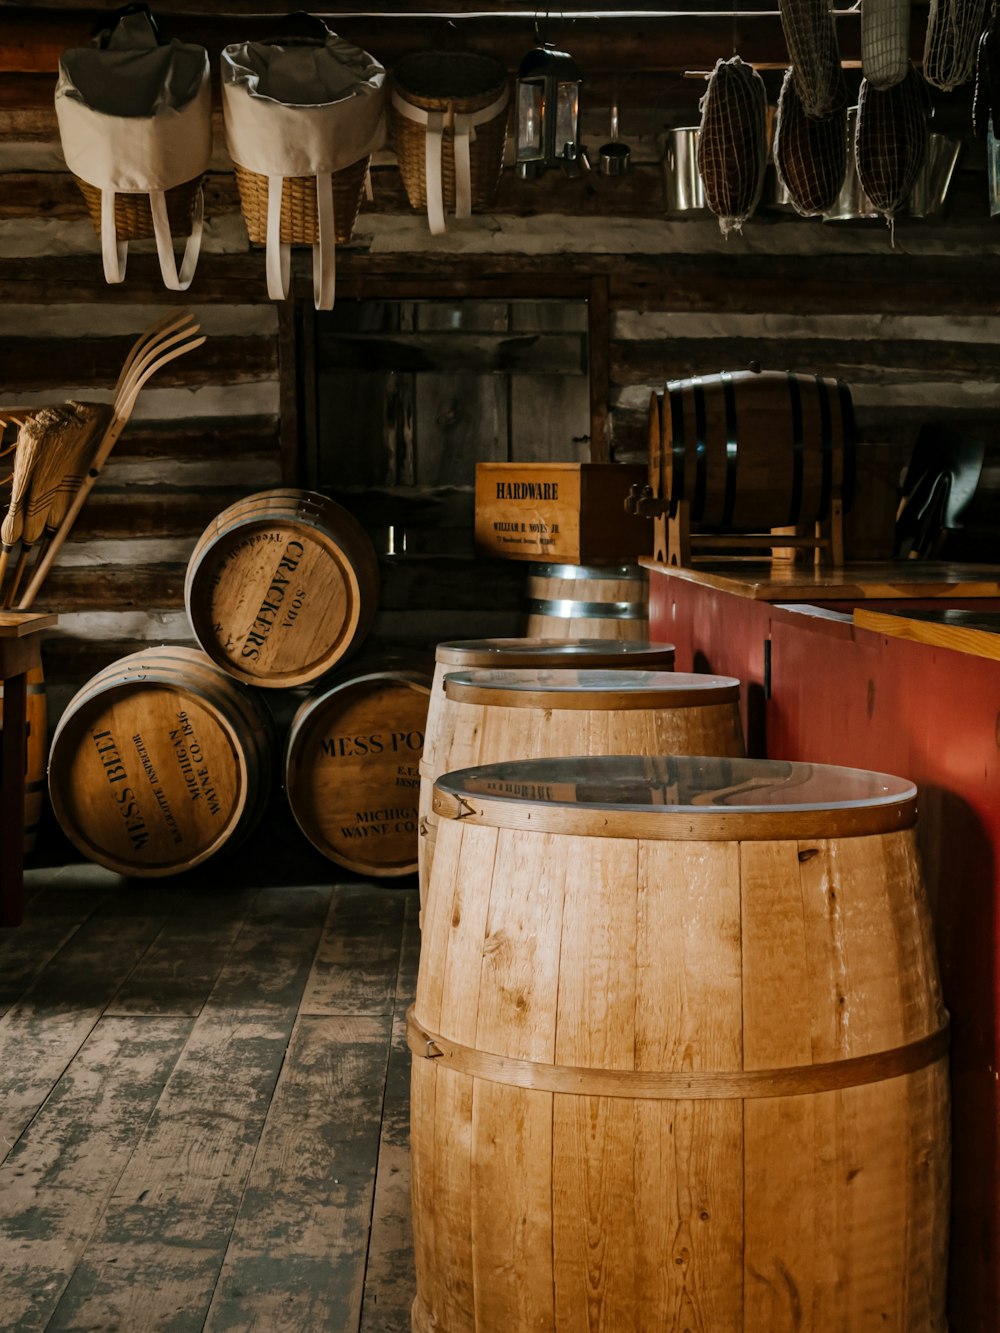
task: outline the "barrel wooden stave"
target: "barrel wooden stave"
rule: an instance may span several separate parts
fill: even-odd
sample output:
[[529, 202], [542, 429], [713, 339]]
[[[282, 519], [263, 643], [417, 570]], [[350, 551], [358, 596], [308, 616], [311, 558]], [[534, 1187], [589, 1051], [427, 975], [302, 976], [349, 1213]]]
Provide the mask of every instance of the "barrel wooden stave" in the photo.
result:
[[244, 498], [217, 515], [202, 533], [189, 561], [185, 583], [185, 602], [196, 638], [214, 662], [239, 680], [267, 688], [291, 687], [310, 683], [334, 668], [365, 636], [376, 611], [379, 583], [377, 560], [372, 543], [357, 520], [346, 509], [320, 494], [286, 487]]
[[[413, 1061], [412, 1158], [417, 1289], [413, 1329], [512, 1333], [539, 1328], [653, 1330], [688, 1323], [720, 1333], [886, 1328], [898, 1333], [943, 1333], [948, 1175], [946, 1059], [888, 1079], [795, 1096], [652, 1099], [598, 1096], [556, 1092], [475, 1076], [418, 1055]], [[901, 1047], [937, 1031], [945, 1022], [912, 830], [828, 841], [676, 842], [569, 836], [448, 819], [439, 828], [434, 888], [426, 911], [415, 1016], [426, 1031], [496, 1055], [584, 1069], [718, 1071], [816, 1066]]]
[[[650, 484], [655, 495], [674, 505], [683, 500], [689, 504], [691, 521], [709, 528], [758, 531], [812, 523], [828, 517], [833, 499], [844, 498], [853, 442], [853, 425], [846, 388], [833, 379], [788, 373], [744, 371], [668, 382], [662, 394], [652, 395], [648, 416]], [[794, 482], [796, 413], [801, 414], [799, 427], [801, 479], [798, 491]], [[727, 384], [732, 396], [733, 420], [727, 410]], [[726, 499], [730, 485], [732, 505]]]
[[325, 857], [349, 869], [378, 877], [396, 877], [417, 871], [419, 834], [418, 816], [419, 763], [422, 755], [430, 688], [429, 676], [414, 671], [390, 670], [349, 675], [335, 685], [322, 687], [304, 701], [291, 722], [285, 753], [285, 788], [292, 813], [306, 837]]
[[557, 639], [596, 638], [636, 641], [648, 640], [648, 578], [640, 566], [588, 566], [538, 565], [529, 567], [526, 589], [527, 605], [526, 636]]
[[203, 862], [226, 846], [233, 848], [260, 822], [269, 798], [273, 742], [271, 719], [261, 699], [215, 666], [206, 654], [186, 648], [166, 647], [143, 650], [109, 665], [87, 682], [69, 703], [52, 738], [48, 790], [57, 819], [69, 839], [86, 857], [122, 874], [151, 878], [179, 873]]

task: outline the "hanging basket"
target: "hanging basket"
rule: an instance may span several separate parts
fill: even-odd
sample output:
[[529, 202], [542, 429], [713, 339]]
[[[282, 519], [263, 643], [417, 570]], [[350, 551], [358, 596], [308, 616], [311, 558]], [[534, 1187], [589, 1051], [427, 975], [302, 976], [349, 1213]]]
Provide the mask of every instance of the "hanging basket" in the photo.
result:
[[[110, 284], [124, 281], [129, 240], [155, 239], [163, 281], [172, 290], [186, 290], [194, 276], [203, 230], [203, 181], [211, 153], [211, 92], [209, 55], [203, 46], [177, 41], [161, 42], [148, 10], [135, 6], [118, 14], [109, 28], [102, 30], [91, 46], [63, 51], [54, 100], [63, 155], [80, 188], [101, 243], [105, 278]], [[179, 266], [173, 250], [174, 236], [187, 238]]]
[[294, 36], [228, 45], [222, 52], [222, 87], [227, 146], [235, 168], [243, 215], [251, 242], [265, 246], [268, 292], [272, 299], [285, 299], [290, 287], [290, 247], [296, 243], [313, 247], [314, 301], [317, 310], [332, 309], [335, 297], [336, 244], [350, 240], [358, 214], [371, 155], [384, 139], [385, 69], [368, 53], [345, 41], [316, 19], [316, 36]]
[[[114, 203], [115, 232], [117, 241], [152, 239], [155, 234], [149, 195], [142, 193], [116, 193]], [[189, 235], [192, 230], [198, 199], [204, 180], [204, 174], [164, 191], [168, 220], [171, 233], [178, 236]], [[74, 177], [81, 191], [95, 232], [100, 236], [102, 223], [102, 190], [79, 177]]]
[[[316, 245], [319, 240], [319, 228], [316, 177], [283, 177], [281, 202], [280, 239], [281, 244]], [[336, 243], [342, 245], [351, 240], [361, 205], [370, 158], [366, 156], [342, 170], [332, 173]], [[251, 244], [267, 245], [268, 177], [234, 163], [243, 216]]]
[[393, 71], [393, 90], [390, 107], [390, 135], [409, 202], [415, 209], [427, 209], [431, 231], [437, 234], [445, 230], [444, 211], [453, 211], [456, 217], [468, 217], [472, 209], [488, 210], [494, 203], [500, 178], [507, 132], [509, 93], [506, 69], [493, 58], [473, 53], [427, 52], [405, 57]]

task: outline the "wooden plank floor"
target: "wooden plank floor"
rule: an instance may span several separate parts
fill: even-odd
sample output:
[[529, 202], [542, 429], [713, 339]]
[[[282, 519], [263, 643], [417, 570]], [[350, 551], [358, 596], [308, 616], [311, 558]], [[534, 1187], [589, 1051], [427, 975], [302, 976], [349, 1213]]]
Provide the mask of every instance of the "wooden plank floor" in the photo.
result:
[[49, 1330], [311, 1333], [394, 1333], [408, 1329], [414, 1282], [409, 1210], [408, 1062], [403, 1019], [415, 987], [418, 941], [416, 880], [365, 882], [296, 849], [279, 840], [270, 857], [256, 847], [170, 880], [128, 880], [79, 862], [28, 869], [26, 923], [0, 932], [0, 1329], [7, 1333]]

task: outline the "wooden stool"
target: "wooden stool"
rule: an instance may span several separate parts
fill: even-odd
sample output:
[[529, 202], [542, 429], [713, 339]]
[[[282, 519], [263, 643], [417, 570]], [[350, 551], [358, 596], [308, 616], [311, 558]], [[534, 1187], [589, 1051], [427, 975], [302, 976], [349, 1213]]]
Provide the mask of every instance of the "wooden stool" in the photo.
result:
[[41, 664], [38, 631], [53, 627], [59, 618], [54, 614], [4, 611], [0, 613], [0, 677], [3, 683], [3, 724], [0, 748], [0, 926], [17, 926], [22, 919], [25, 800], [25, 766], [28, 672]]

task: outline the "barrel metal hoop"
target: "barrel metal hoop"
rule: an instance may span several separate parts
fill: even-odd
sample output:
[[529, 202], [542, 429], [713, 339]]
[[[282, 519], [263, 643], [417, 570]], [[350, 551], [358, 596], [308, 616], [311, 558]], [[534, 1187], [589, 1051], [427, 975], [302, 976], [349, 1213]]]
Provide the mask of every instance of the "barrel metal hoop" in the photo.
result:
[[738, 423], [735, 393], [732, 372], [721, 372], [721, 378], [723, 389], [726, 425], [726, 477], [722, 524], [724, 528], [731, 528], [733, 524], [737, 495], [738, 435]]
[[646, 603], [622, 602], [597, 602], [566, 600], [529, 599], [526, 604], [529, 614], [543, 615], [569, 619], [646, 619], [648, 614]]
[[803, 418], [800, 386], [798, 378], [794, 372], [788, 372], [787, 376], [791, 413], [792, 447], [792, 483], [788, 524], [793, 525], [800, 523], [804, 476], [804, 457]]
[[947, 1016], [940, 1029], [904, 1045], [862, 1056], [802, 1066], [750, 1071], [641, 1071], [576, 1067], [508, 1057], [472, 1048], [426, 1031], [415, 1017], [413, 1006], [407, 1012], [407, 1037], [409, 1049], [417, 1056], [443, 1060], [444, 1067], [494, 1083], [556, 1093], [655, 1100], [727, 1100], [800, 1096], [847, 1089], [908, 1075], [938, 1062], [947, 1055], [949, 1028]]
[[818, 374], [816, 380], [820, 411], [822, 475], [820, 500], [818, 510], [815, 516], [817, 521], [825, 520], [829, 515], [833, 491], [833, 446], [832, 417], [828, 383]]
[[850, 390], [843, 380], [837, 379], [837, 386], [841, 415], [841, 434], [843, 442], [843, 454], [841, 492], [843, 510], [848, 511], [852, 504], [856, 479], [856, 449], [858, 438], [857, 427]]
[[678, 504], [685, 500], [685, 453], [686, 443], [684, 421], [683, 381], [673, 386], [668, 384], [667, 393], [669, 397], [671, 421], [671, 454], [672, 460], [670, 493], [666, 498], [669, 502], [669, 518], [676, 518]]
[[614, 581], [628, 580], [645, 584], [647, 576], [640, 565], [616, 564], [604, 566], [595, 566], [564, 564], [532, 564], [529, 573], [530, 577], [565, 580]]
[[696, 464], [694, 494], [692, 505], [692, 516], [697, 522], [704, 513], [707, 487], [707, 428], [704, 386], [700, 376], [694, 376], [691, 381], [693, 389], [695, 420], [695, 458]]

